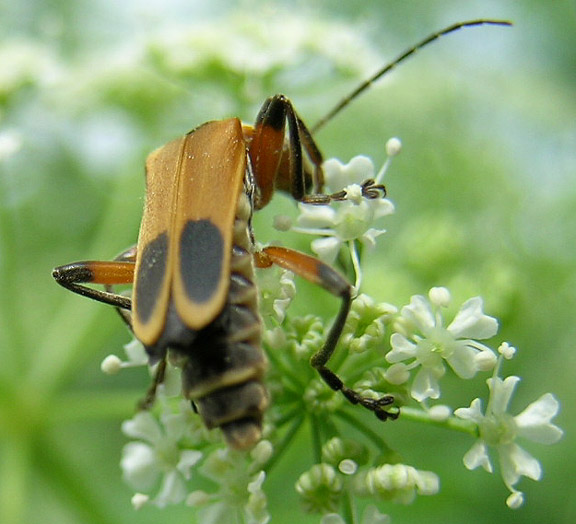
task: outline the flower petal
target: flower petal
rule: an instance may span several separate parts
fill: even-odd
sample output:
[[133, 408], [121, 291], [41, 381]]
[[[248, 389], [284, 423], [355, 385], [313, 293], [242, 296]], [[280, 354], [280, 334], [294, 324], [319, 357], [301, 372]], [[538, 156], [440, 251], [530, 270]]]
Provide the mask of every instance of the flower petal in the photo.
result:
[[492, 473], [493, 469], [488, 453], [487, 445], [481, 440], [477, 440], [467, 453], [463, 456], [463, 462], [466, 468], [470, 470], [476, 469], [477, 467], [482, 466], [487, 472]]
[[368, 156], [360, 155], [352, 158], [348, 164], [344, 164], [336, 159], [328, 159], [323, 164], [323, 168], [326, 184], [330, 191], [336, 192], [351, 184], [359, 184], [368, 179], [374, 178], [374, 166], [372, 161]]
[[479, 398], [475, 398], [471, 403], [469, 408], [459, 408], [454, 411], [455, 416], [465, 420], [470, 420], [478, 424], [480, 423], [483, 418], [482, 407], [482, 402]]
[[410, 341], [400, 333], [395, 333], [391, 335], [390, 342], [393, 349], [386, 354], [386, 360], [391, 363], [399, 362], [407, 359], [414, 358], [416, 355], [417, 345]]
[[125, 481], [132, 487], [138, 491], [147, 492], [153, 489], [159, 478], [160, 472], [154, 451], [149, 445], [138, 442], [132, 442], [125, 445], [122, 452], [121, 467]]
[[423, 296], [417, 295], [411, 297], [410, 305], [402, 307], [401, 315], [411, 322], [416, 326], [426, 335], [430, 330], [435, 327], [436, 321], [434, 315], [428, 302]]
[[498, 327], [498, 323], [495, 318], [485, 315], [482, 310], [482, 299], [479, 297], [473, 297], [464, 303], [456, 316], [452, 322], [447, 328], [450, 333], [457, 338], [485, 339], [493, 336], [497, 333]]
[[130, 437], [140, 439], [152, 443], [159, 442], [163, 437], [161, 429], [157, 421], [152, 414], [146, 411], [139, 411], [132, 419], [124, 421], [122, 425], [122, 430], [124, 434]]
[[324, 205], [300, 204], [299, 205], [300, 214], [297, 220], [299, 226], [307, 228], [323, 228], [332, 226], [337, 212], [331, 207]]
[[177, 469], [186, 479], [190, 479], [190, 469], [202, 458], [203, 454], [202, 452], [195, 450], [182, 450], [180, 453], [180, 459], [177, 465]]
[[334, 237], [328, 237], [326, 238], [322, 238], [316, 239], [311, 242], [311, 247], [312, 251], [318, 255], [321, 259], [328, 262], [332, 262], [335, 260], [341, 246], [341, 242], [338, 238]]
[[374, 219], [376, 219], [393, 214], [395, 210], [394, 204], [389, 199], [383, 198], [378, 199], [369, 200], [369, 204], [374, 214]]
[[153, 501], [158, 507], [164, 507], [170, 504], [177, 504], [183, 501], [187, 494], [186, 485], [181, 475], [175, 470], [173, 470], [165, 474], [160, 491]]
[[381, 229], [369, 228], [364, 234], [360, 236], [359, 240], [365, 246], [370, 249], [374, 248], [376, 244], [376, 238], [381, 235], [387, 231]]
[[516, 386], [520, 379], [518, 376], [509, 376], [503, 380], [499, 377], [490, 378], [486, 380], [490, 390], [490, 400], [491, 410], [494, 415], [502, 415], [506, 414], [509, 402]]
[[555, 425], [550, 423], [551, 419], [556, 416], [559, 410], [559, 404], [556, 398], [552, 394], [547, 393], [531, 404], [521, 413], [514, 418], [517, 427], [520, 435], [530, 440], [544, 444], [552, 444], [558, 441], [563, 435], [563, 431]]
[[453, 350], [449, 356], [446, 359], [449, 364], [458, 376], [465, 379], [470, 379], [477, 373], [476, 356], [477, 352], [466, 344], [466, 341], [457, 341], [451, 345]]
[[412, 385], [411, 396], [420, 403], [427, 398], [437, 399], [440, 395], [440, 391], [438, 381], [432, 369], [428, 368], [421, 368], [417, 374]]
[[510, 489], [516, 484], [522, 475], [537, 481], [542, 477], [542, 469], [539, 462], [527, 452], [515, 443], [512, 443], [504, 445], [498, 446], [498, 450], [503, 480]]

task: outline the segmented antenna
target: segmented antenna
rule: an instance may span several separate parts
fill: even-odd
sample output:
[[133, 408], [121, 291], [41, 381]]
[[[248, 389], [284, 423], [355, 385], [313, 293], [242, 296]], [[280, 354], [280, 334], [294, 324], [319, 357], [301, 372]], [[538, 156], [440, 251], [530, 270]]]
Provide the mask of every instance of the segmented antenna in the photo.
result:
[[456, 23], [430, 35], [415, 45], [406, 50], [395, 59], [377, 72], [371, 77], [362, 83], [353, 91], [345, 97], [310, 129], [312, 133], [316, 132], [375, 82], [406, 59], [438, 38], [465, 27], [484, 25], [492, 25], [511, 26], [512, 22], [501, 20], [480, 19]]

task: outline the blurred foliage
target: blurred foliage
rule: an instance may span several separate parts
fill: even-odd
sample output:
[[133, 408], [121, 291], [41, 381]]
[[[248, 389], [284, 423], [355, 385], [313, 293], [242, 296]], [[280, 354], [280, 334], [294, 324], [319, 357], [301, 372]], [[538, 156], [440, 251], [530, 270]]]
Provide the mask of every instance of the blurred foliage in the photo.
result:
[[[481, 471], [466, 472], [460, 461], [470, 442], [432, 429], [425, 439], [400, 423], [385, 425], [392, 442], [399, 442], [412, 463], [439, 472], [443, 482], [441, 494], [407, 507], [384, 508], [396, 522], [574, 522], [576, 517], [571, 470], [576, 455], [571, 439], [576, 417], [574, 402], [576, 279], [576, 10], [574, 2], [500, 2], [414, 1], [351, 0], [335, 6], [333, 2], [253, 1], [86, 2], [24, 0], [0, 6], [0, 329], [0, 519], [4, 524], [190, 521], [188, 508], [133, 511], [118, 468], [121, 447], [120, 420], [129, 417], [149, 378], [145, 374], [128, 373], [119, 381], [99, 374], [99, 361], [129, 339], [126, 331], [110, 309], [64, 292], [51, 280], [50, 268], [72, 260], [110, 258], [136, 240], [143, 195], [143, 160], [150, 150], [207, 120], [235, 115], [251, 122], [265, 96], [281, 91], [290, 97], [305, 120], [313, 123], [359, 80], [423, 36], [455, 21], [483, 17], [512, 19], [513, 29], [481, 28], [448, 37], [413, 58], [332, 121], [317, 137], [324, 154], [346, 160], [354, 154], [367, 154], [380, 163], [386, 138], [399, 135], [405, 145], [386, 185], [398, 209], [377, 252], [366, 254], [366, 291], [375, 298], [400, 305], [434, 285], [448, 285], [457, 301], [482, 294], [486, 312], [502, 320], [501, 337], [520, 348], [514, 372], [524, 377], [517, 396], [521, 406], [550, 390], [564, 403], [557, 423], [566, 429], [567, 438], [554, 448], [537, 451], [546, 472], [542, 483], [521, 483], [528, 502], [518, 513], [506, 509], [502, 483]], [[285, 493], [306, 462], [308, 442], [301, 436], [301, 453], [279, 465], [267, 488], [274, 522], [290, 522], [295, 499]], [[278, 236], [269, 225], [274, 214], [291, 204], [279, 198], [257, 218], [256, 229], [262, 242]], [[296, 307], [304, 311], [323, 297], [306, 287]]]

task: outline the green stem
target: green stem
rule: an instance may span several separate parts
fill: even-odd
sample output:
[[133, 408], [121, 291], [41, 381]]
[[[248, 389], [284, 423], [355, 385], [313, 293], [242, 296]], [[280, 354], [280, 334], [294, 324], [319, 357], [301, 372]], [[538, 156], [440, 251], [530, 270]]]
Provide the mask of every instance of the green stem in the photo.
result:
[[314, 463], [318, 464], [321, 463], [322, 455], [321, 448], [322, 450], [322, 441], [320, 433], [320, 429], [321, 425], [318, 420], [316, 416], [310, 415], [310, 425], [312, 440], [313, 457]]
[[400, 418], [404, 420], [422, 423], [451, 430], [469, 434], [476, 437], [478, 433], [477, 425], [471, 421], [460, 419], [454, 416], [452, 416], [444, 420], [437, 420], [430, 416], [428, 412], [416, 408], [402, 407], [400, 413]]
[[268, 476], [272, 468], [280, 459], [299, 430], [304, 420], [304, 416], [298, 416], [294, 421], [294, 422], [288, 431], [279, 443], [275, 445], [274, 449], [274, 453], [266, 464], [263, 468], [266, 472]]
[[342, 497], [342, 509], [343, 517], [344, 521], [348, 524], [356, 524], [357, 520], [355, 513], [354, 508], [353, 502], [349, 492], [345, 491]]
[[336, 415], [371, 440], [377, 448], [383, 453], [388, 455], [395, 453], [378, 434], [369, 427], [354, 416], [345, 411], [338, 411]]

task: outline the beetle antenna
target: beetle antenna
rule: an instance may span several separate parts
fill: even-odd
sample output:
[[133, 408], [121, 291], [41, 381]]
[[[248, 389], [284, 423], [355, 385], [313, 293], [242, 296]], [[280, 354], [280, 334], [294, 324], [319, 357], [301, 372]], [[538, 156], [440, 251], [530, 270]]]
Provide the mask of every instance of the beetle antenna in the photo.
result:
[[485, 25], [489, 25], [512, 26], [511, 22], [502, 20], [480, 19], [456, 23], [430, 35], [415, 45], [406, 50], [391, 62], [378, 71], [372, 76], [363, 82], [349, 94], [345, 97], [309, 130], [314, 134], [362, 93], [368, 89], [373, 83], [382, 77], [406, 59], [435, 40], [443, 36], [465, 27]]

